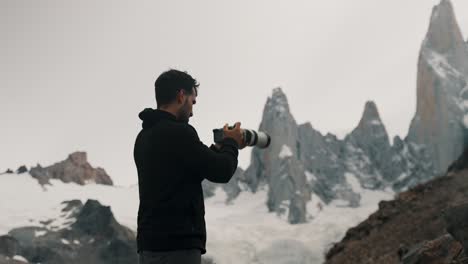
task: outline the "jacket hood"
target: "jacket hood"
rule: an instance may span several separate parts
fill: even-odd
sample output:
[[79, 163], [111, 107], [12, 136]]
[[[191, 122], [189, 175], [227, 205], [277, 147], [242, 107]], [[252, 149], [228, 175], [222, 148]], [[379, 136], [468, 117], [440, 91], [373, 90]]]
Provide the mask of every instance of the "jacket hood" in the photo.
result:
[[146, 108], [138, 114], [139, 118], [143, 121], [142, 125], [143, 129], [146, 129], [151, 127], [158, 123], [160, 120], [167, 119], [175, 121], [177, 121], [176, 116], [166, 111], [160, 110], [158, 109]]

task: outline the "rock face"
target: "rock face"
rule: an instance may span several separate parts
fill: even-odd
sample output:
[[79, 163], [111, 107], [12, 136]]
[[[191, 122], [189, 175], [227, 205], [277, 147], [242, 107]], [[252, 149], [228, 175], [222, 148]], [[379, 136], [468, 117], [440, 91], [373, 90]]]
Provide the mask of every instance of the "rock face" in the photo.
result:
[[34, 178], [38, 179], [39, 183], [43, 185], [49, 183], [49, 179], [58, 179], [64, 182], [74, 182], [82, 185], [90, 183], [93, 183], [109, 185], [114, 185], [109, 175], [105, 171], [104, 169], [98, 167], [94, 168], [88, 163], [86, 152], [74, 152], [68, 156], [66, 160], [59, 162], [47, 167], [43, 168], [39, 164], [35, 167], [31, 168], [30, 173]]
[[447, 224], [447, 231], [458, 241], [463, 245], [464, 251], [468, 253], [468, 202], [460, 205], [454, 206], [444, 211], [444, 217]]
[[420, 263], [435, 264], [440, 264], [463, 263], [463, 258], [464, 260], [462, 249], [460, 242], [456, 241], [451, 235], [447, 234], [433, 240], [427, 241], [422, 242], [416, 245], [406, 253], [401, 255], [401, 264], [416, 264]]
[[459, 205], [468, 202], [468, 170], [457, 171], [451, 171], [446, 175], [416, 186], [399, 194], [395, 200], [379, 202], [379, 210], [357, 226], [348, 230], [343, 240], [335, 244], [328, 252], [326, 256], [326, 264], [339, 263], [397, 263], [401, 260], [405, 263], [452, 263], [453, 260], [466, 258], [466, 253], [461, 251], [468, 235], [467, 230], [467, 224], [468, 207]]
[[468, 88], [467, 84], [468, 74], [468, 51], [457, 23], [451, 3], [447, 0], [442, 0], [440, 4], [433, 9], [429, 29], [421, 48], [418, 63], [417, 90], [417, 102], [416, 113], [411, 123], [407, 137], [407, 141], [426, 146], [428, 153], [433, 161], [435, 172], [440, 173], [445, 172], [449, 164], [459, 156], [467, 144], [466, 118], [468, 97]]
[[289, 223], [296, 223], [305, 222], [306, 218], [306, 201], [310, 200], [311, 192], [306, 180], [304, 167], [299, 157], [300, 148], [298, 126], [295, 121], [289, 110], [287, 99], [281, 88], [275, 88], [271, 97], [268, 98], [263, 112], [263, 118], [258, 131], [266, 131], [274, 140], [267, 149], [252, 148], [251, 164], [245, 172], [245, 180], [250, 189], [254, 192], [268, 184], [268, 199], [267, 204], [269, 211], [274, 211], [288, 219]]

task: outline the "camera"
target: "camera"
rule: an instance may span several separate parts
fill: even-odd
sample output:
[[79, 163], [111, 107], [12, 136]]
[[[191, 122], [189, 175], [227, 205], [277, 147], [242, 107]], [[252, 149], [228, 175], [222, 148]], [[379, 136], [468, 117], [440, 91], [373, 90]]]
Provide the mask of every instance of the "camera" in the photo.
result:
[[[270, 136], [266, 133], [261, 131], [257, 131], [249, 129], [241, 129], [246, 146], [255, 146], [261, 148], [267, 148], [270, 144], [271, 140]], [[222, 143], [222, 141], [224, 137], [223, 129], [219, 129], [213, 129], [214, 141], [216, 143]], [[233, 126], [229, 126], [228, 129], [232, 129], [235, 127]]]

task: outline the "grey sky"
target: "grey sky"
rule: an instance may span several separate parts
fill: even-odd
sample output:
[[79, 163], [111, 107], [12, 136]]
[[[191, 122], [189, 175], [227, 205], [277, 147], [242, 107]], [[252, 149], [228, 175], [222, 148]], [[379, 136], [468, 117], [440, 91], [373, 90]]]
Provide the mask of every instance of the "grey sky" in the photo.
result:
[[[171, 67], [189, 71], [201, 84], [191, 123], [197, 130], [203, 142], [208, 145], [212, 142], [212, 128], [240, 120], [243, 127], [258, 129], [265, 101], [274, 87], [281, 86], [288, 98], [291, 111], [298, 123], [310, 121], [313, 127], [324, 133], [330, 132], [342, 137], [358, 124], [366, 100], [374, 100], [391, 138], [395, 135], [406, 136], [416, 103], [416, 65], [419, 48], [427, 30], [432, 7], [438, 0], [406, 0], [250, 1], [219, 1], [11, 1], [0, 0], [0, 119], [2, 123], [0, 141], [0, 171], [24, 164], [30, 166], [39, 163], [44, 166], [62, 160], [73, 151], [86, 151], [91, 164], [105, 168], [117, 184], [127, 185], [138, 182], [132, 154], [134, 139], [141, 126], [137, 113], [146, 107], [155, 107], [153, 84], [158, 75]], [[468, 30], [468, 0], [452, 0], [459, 24], [466, 40]], [[240, 166], [244, 168], [249, 164], [250, 148], [240, 154]]]

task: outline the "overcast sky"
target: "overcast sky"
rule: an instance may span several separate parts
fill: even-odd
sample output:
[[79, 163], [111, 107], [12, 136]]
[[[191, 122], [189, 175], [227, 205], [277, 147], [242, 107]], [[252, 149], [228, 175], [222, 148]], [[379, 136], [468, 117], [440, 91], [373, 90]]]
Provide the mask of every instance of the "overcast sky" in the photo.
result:
[[[391, 139], [394, 135], [406, 136], [416, 105], [416, 66], [419, 49], [428, 27], [432, 7], [440, 0], [360, 0], [254, 1], [250, 0], [170, 1], [10, 1], [0, 0], [0, 119], [1, 123], [0, 146], [0, 172], [23, 164], [47, 166], [64, 159], [73, 151], [86, 151], [91, 165], [103, 167], [119, 186], [138, 183], [133, 157], [133, 143], [142, 125], [137, 115], [145, 107], [155, 108], [154, 81], [159, 74], [171, 68], [187, 71], [201, 83], [191, 122], [206, 145], [212, 144], [212, 129], [240, 120], [242, 127], [258, 129], [264, 105], [273, 88], [280, 86], [287, 95], [292, 113], [298, 123], [311, 122], [312, 126], [324, 134], [331, 132], [342, 138], [357, 125], [367, 100], [374, 100]], [[466, 40], [468, 30], [468, 0], [452, 0], [458, 21]], [[239, 165], [245, 169], [249, 163], [251, 147], [241, 151]]]

